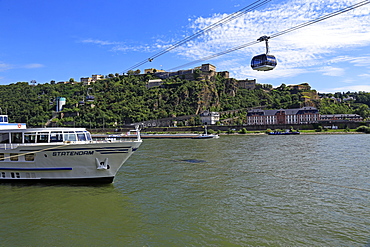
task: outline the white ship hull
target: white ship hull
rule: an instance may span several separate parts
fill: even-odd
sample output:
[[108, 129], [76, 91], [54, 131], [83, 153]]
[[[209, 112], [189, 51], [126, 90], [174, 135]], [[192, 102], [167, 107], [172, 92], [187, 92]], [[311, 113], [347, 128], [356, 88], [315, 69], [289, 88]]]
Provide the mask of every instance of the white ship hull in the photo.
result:
[[[4, 154], [3, 159], [0, 163], [0, 182], [31, 181], [47, 181], [68, 182], [72, 180], [77, 182], [80, 181], [91, 181], [111, 183], [119, 169], [123, 164], [140, 145], [142, 141], [128, 141], [126, 142], [94, 142], [83, 144], [39, 145], [23, 145], [9, 150], [10, 144], [7, 149], [0, 150]], [[26, 160], [30, 153], [34, 155], [33, 160]]]

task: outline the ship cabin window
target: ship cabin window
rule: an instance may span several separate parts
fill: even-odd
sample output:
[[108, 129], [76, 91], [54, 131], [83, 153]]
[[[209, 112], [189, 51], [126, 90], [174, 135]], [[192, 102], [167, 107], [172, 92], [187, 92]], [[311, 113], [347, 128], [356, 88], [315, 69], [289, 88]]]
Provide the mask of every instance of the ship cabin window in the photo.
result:
[[10, 141], [9, 137], [9, 133], [0, 133], [0, 143], [9, 143], [9, 139]]
[[27, 132], [29, 133], [24, 133], [24, 143], [35, 143], [36, 141], [36, 132]]
[[5, 160], [5, 158], [4, 153], [0, 153], [0, 162]]
[[92, 139], [91, 134], [87, 131], [85, 131], [86, 137], [88, 141], [92, 141]]
[[51, 132], [50, 135], [50, 142], [63, 142], [63, 135], [61, 131], [53, 131], [55, 132]]
[[48, 143], [49, 133], [50, 132], [38, 132], [37, 135], [37, 143]]
[[[71, 142], [80, 141], [92, 141], [91, 134], [87, 131], [53, 131], [49, 132], [24, 132], [26, 133], [18, 132], [4, 133], [0, 133], [0, 143], [39, 143], [59, 142], [68, 141], [73, 141]], [[1, 160], [1, 155], [0, 158]]]
[[6, 116], [2, 115], [0, 117], [0, 122], [3, 123], [8, 123], [8, 117], [5, 115]]
[[22, 132], [12, 132], [11, 135], [11, 143], [22, 143]]
[[64, 141], [77, 141], [76, 135], [74, 131], [65, 131], [64, 134]]
[[86, 141], [86, 137], [83, 131], [77, 131], [77, 135], [78, 141]]
[[35, 155], [34, 153], [28, 153], [30, 154], [25, 154], [25, 161], [34, 161]]
[[19, 158], [18, 153], [11, 153], [10, 156], [10, 161], [18, 161], [18, 156]]

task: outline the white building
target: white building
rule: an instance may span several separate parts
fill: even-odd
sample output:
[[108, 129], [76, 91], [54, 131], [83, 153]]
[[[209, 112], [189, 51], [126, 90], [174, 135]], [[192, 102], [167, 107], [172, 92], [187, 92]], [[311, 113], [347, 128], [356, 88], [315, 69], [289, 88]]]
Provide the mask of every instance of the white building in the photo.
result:
[[205, 111], [201, 113], [200, 116], [202, 123], [202, 124], [207, 125], [215, 125], [220, 119], [220, 114], [217, 112], [213, 112]]
[[267, 110], [255, 109], [248, 111], [247, 116], [247, 125], [262, 125], [285, 124], [303, 124], [316, 123], [320, 120], [320, 116], [318, 110], [314, 107], [302, 107], [304, 108], [291, 109]]

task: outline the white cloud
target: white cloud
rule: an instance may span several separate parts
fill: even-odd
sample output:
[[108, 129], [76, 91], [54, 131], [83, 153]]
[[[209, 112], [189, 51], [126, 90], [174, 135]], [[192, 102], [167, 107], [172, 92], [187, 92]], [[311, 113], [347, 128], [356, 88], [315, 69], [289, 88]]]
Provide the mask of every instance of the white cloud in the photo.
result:
[[29, 64], [22, 66], [23, 68], [30, 69], [40, 68], [44, 67], [44, 65], [35, 63], [31, 64]]
[[123, 42], [111, 41], [95, 39], [86, 39], [79, 42], [84, 43], [88, 43], [96, 45], [105, 46], [109, 46], [111, 51], [115, 51], [114, 52], [118, 51], [125, 52], [130, 51], [151, 52], [154, 50], [160, 48], [158, 47], [163, 47], [163, 45], [160, 45], [159, 42], [153, 45], [145, 45], [147, 44], [141, 45], [143, 44], [135, 45], [130, 45]]
[[352, 85], [350, 86], [340, 87], [329, 89], [327, 90], [330, 90], [325, 92], [346, 92], [348, 91], [352, 92], [356, 92], [361, 91], [370, 92], [370, 85]]
[[[237, 79], [254, 78], [259, 78], [259, 80], [264, 81], [268, 80], [269, 79], [277, 77], [280, 78], [286, 78], [295, 76], [301, 74], [306, 73], [308, 72], [304, 69], [298, 68], [292, 68], [280, 69], [279, 67], [275, 68], [274, 73], [265, 72], [257, 71], [252, 70], [250, 66], [248, 65], [244, 65], [240, 66], [230, 66], [230, 71], [232, 75], [231, 76]], [[223, 62], [220, 66], [224, 66]]]
[[[344, 62], [359, 66], [370, 66], [370, 55], [357, 57], [338, 55], [345, 49], [359, 49], [370, 45], [370, 6], [366, 5], [359, 8], [280, 36], [269, 40], [270, 52], [278, 58], [278, 66], [272, 75], [258, 74], [259, 78], [276, 77], [289, 77], [304, 73], [314, 73], [318, 71], [329, 76], [344, 76], [345, 70], [333, 64]], [[272, 35], [341, 9], [359, 2], [355, 0], [291, 0], [282, 4], [276, 4], [266, 10], [258, 10], [247, 13], [241, 17], [209, 32], [198, 38], [175, 50], [177, 54], [191, 60], [195, 60], [239, 46], [254, 41], [262, 35]], [[223, 70], [228, 70], [237, 77], [253, 76], [255, 72], [239, 65], [248, 63], [253, 56], [265, 52], [265, 44], [256, 44], [223, 56], [223, 60], [229, 59], [233, 62], [225, 63], [221, 62], [217, 65], [223, 64]], [[209, 18], [200, 17], [194, 20], [191, 26], [195, 31], [199, 30], [224, 18], [226, 14], [216, 14]], [[320, 70], [309, 70], [309, 67], [319, 66]]]
[[360, 56], [358, 57], [352, 58], [350, 62], [356, 66], [365, 66], [370, 67], [370, 54], [368, 54], [364, 56]]
[[121, 43], [112, 41], [107, 41], [92, 39], [86, 39], [81, 41], [83, 43], [90, 43], [100, 45], [104, 45], [102, 46], [109, 45], [118, 45]]
[[5, 71], [11, 69], [12, 69], [13, 66], [12, 65], [1, 62], [0, 63], [0, 71]]
[[14, 65], [1, 62], [0, 63], [0, 71], [4, 71], [14, 69], [32, 69], [41, 68], [45, 66], [42, 64], [34, 63], [22, 65]]
[[329, 66], [327, 66], [323, 67], [320, 71], [324, 74], [322, 75], [331, 76], [342, 76], [344, 75], [344, 71], [346, 71], [342, 68], [338, 68]]

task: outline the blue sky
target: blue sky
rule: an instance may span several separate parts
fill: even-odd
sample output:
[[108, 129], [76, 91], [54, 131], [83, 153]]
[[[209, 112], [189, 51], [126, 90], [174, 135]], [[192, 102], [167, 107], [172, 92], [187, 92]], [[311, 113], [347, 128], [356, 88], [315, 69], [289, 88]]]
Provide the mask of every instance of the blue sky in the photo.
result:
[[[159, 1], [85, 0], [74, 1], [42, 0], [0, 0], [0, 84], [4, 85], [21, 81], [29, 82], [34, 79], [39, 83], [48, 83], [52, 80], [65, 81], [72, 78], [76, 80], [96, 74], [122, 73], [128, 68], [166, 48], [170, 45], [230, 14], [235, 12], [256, 1], [254, 0], [175, 1], [163, 0]], [[265, 45], [261, 43], [203, 62], [214, 64], [218, 71], [229, 71], [232, 78], [240, 79], [257, 79], [258, 83], [274, 85], [309, 83], [312, 87], [320, 92], [370, 91], [370, 3], [357, 9], [270, 40], [270, 53], [277, 57], [278, 65], [273, 71], [265, 72], [253, 71], [250, 67], [250, 61], [253, 56], [265, 52]], [[274, 0], [251, 12], [169, 52], [138, 68], [142, 71], [147, 68], [154, 68], [168, 70], [207, 56], [254, 41], [262, 35], [271, 35], [361, 1], [357, 0]], [[195, 64], [185, 69], [200, 65]]]

